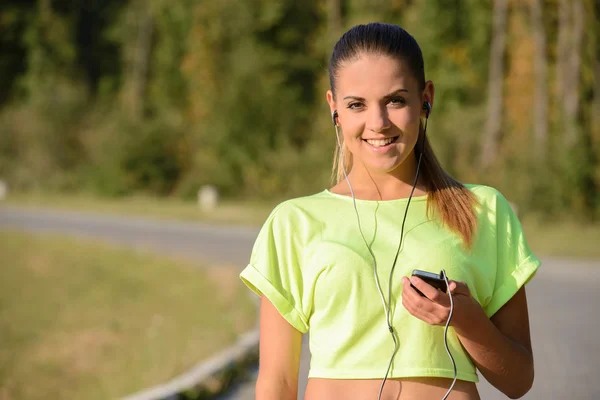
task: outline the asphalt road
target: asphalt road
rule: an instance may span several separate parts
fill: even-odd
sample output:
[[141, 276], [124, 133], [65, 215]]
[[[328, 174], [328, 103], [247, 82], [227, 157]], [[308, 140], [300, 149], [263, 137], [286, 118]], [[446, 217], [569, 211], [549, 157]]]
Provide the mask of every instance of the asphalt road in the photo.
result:
[[[537, 275], [527, 287], [536, 370], [536, 377], [533, 389], [523, 398], [529, 400], [556, 399], [585, 400], [600, 399], [600, 342], [596, 336], [600, 321], [600, 261], [581, 261], [541, 257], [544, 263]], [[242, 266], [247, 262], [253, 242], [258, 230], [254, 228], [222, 227], [167, 221], [158, 221], [78, 213], [68, 213], [52, 211], [38, 211], [0, 206], [0, 228], [24, 230], [31, 232], [60, 233], [97, 238], [117, 243], [191, 258], [202, 262]], [[221, 399], [253, 400], [254, 374]], [[482, 398], [486, 400], [506, 399], [482, 378], [479, 387]], [[306, 384], [309, 356], [306, 345], [304, 347], [300, 377], [301, 394]]]
[[102, 239], [113, 243], [162, 252], [173, 255], [186, 257], [199, 261], [213, 264], [238, 265], [243, 266], [247, 262], [258, 228], [221, 226], [214, 226], [197, 223], [187, 223], [176, 221], [157, 220], [64, 211], [24, 209], [0, 205], [0, 226], [17, 228], [32, 232], [47, 233], [57, 232], [75, 236]]

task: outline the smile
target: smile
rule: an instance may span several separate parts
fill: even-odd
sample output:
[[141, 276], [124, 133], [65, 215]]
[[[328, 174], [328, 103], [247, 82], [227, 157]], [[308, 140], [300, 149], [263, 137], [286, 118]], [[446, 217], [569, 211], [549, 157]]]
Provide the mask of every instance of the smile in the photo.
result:
[[400, 136], [395, 136], [397, 137], [393, 137], [384, 139], [378, 139], [374, 140], [370, 139], [363, 139], [363, 141], [374, 147], [383, 147], [388, 146], [396, 142], [399, 137]]

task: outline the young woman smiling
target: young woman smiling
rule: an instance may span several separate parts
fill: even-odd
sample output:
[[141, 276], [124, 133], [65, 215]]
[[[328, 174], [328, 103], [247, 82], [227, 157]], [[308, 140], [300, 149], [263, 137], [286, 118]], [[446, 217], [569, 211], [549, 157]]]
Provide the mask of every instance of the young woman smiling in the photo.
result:
[[[425, 80], [422, 52], [414, 38], [399, 26], [376, 23], [352, 27], [335, 45], [329, 67], [331, 89], [326, 93], [339, 143], [334, 164], [334, 186], [319, 193], [283, 202], [275, 208], [259, 233], [248, 265], [241, 274], [242, 280], [261, 297], [260, 369], [255, 392], [258, 400], [296, 400], [302, 334], [310, 331], [311, 366], [304, 400], [442, 399], [479, 400], [477, 369], [490, 383], [511, 398], [521, 398], [532, 386], [534, 373], [525, 286], [541, 264], [528, 247], [518, 219], [502, 194], [488, 186], [460, 183], [443, 170], [426, 137], [426, 123], [434, 104], [434, 84]], [[449, 294], [436, 289], [410, 273], [416, 269], [447, 274]], [[448, 331], [445, 327], [452, 310]]]

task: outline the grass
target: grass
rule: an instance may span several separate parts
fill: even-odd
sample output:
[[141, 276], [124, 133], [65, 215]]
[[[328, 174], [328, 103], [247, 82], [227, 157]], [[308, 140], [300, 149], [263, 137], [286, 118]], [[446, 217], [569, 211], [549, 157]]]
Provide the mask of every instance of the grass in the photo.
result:
[[256, 308], [237, 277], [237, 271], [225, 268], [203, 268], [180, 261], [93, 242], [61, 237], [35, 236], [13, 232], [0, 232], [0, 399], [84, 399], [88, 400], [116, 398], [168, 380], [235, 341], [239, 334], [251, 328], [256, 320]]
[[543, 223], [536, 219], [532, 218], [523, 220], [523, 228], [530, 246], [535, 253], [544, 256], [553, 256], [573, 258], [592, 259], [600, 259], [600, 248], [599, 244], [600, 236], [600, 224], [595, 224], [563, 220]]
[[90, 211], [98, 213], [104, 213], [159, 218], [165, 218], [189, 221], [200, 221], [229, 224], [248, 225], [255, 225], [263, 223], [275, 204], [256, 202], [239, 202], [225, 201], [220, 203], [216, 209], [204, 213], [195, 202], [177, 199], [136, 196], [115, 199], [95, 197], [83, 194], [72, 195], [56, 194], [32, 194], [12, 193], [1, 203], [20, 207], [45, 208], [51, 208], [72, 211]]

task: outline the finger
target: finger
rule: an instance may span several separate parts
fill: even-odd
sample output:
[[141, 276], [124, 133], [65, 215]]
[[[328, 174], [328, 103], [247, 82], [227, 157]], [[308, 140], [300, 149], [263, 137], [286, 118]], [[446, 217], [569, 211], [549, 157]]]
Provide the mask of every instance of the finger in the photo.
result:
[[403, 287], [402, 296], [416, 299], [422, 297], [415, 289], [411, 284], [410, 280], [406, 277], [402, 277], [402, 281]]
[[421, 279], [415, 276], [410, 277], [410, 282], [425, 295], [425, 297], [435, 303], [447, 306], [448, 300], [447, 296], [444, 293], [430, 285]]
[[[420, 314], [419, 310], [423, 308], [423, 305], [418, 303], [424, 300], [424, 298], [412, 287], [408, 278], [404, 277], [402, 279], [403, 288], [402, 295], [402, 303], [408, 311], [412, 314], [416, 316], [415, 314]], [[431, 303], [430, 301], [425, 299], [427, 303]]]
[[405, 288], [402, 294], [402, 304], [409, 313], [419, 319], [432, 325], [439, 325], [442, 318], [440, 315], [445, 315], [445, 311], [441, 306], [418, 294], [415, 289], [411, 287], [408, 278], [403, 278], [402, 282]]
[[423, 284], [427, 285], [432, 290], [436, 292], [431, 298], [422, 295], [411, 285], [411, 281], [406, 277], [404, 281], [407, 292], [407, 295], [415, 307], [426, 309], [426, 312], [433, 314], [437, 314], [443, 311], [438, 308], [440, 306], [446, 308], [450, 305], [449, 299], [446, 294], [438, 290], [425, 282], [421, 280]]
[[[429, 313], [423, 311], [423, 306], [418, 304], [415, 300], [410, 298], [410, 296], [406, 296], [402, 295], [402, 304], [405, 309], [413, 316], [419, 319], [429, 323], [428, 319]], [[427, 302], [432, 303], [428, 299]]]
[[443, 318], [438, 315], [435, 311], [428, 308], [434, 306], [434, 303], [420, 296], [416, 303], [409, 299], [403, 299], [402, 303], [404, 307], [410, 314], [419, 319], [431, 325], [440, 325], [446, 322]]
[[455, 293], [458, 285], [456, 281], [450, 281], [448, 287], [448, 288], [450, 292]]
[[407, 298], [415, 307], [422, 308], [427, 305], [431, 305], [433, 303], [426, 297], [425, 297], [419, 293], [418, 288], [413, 287], [409, 278], [403, 276], [402, 280], [403, 284], [403, 291], [402, 296]]

